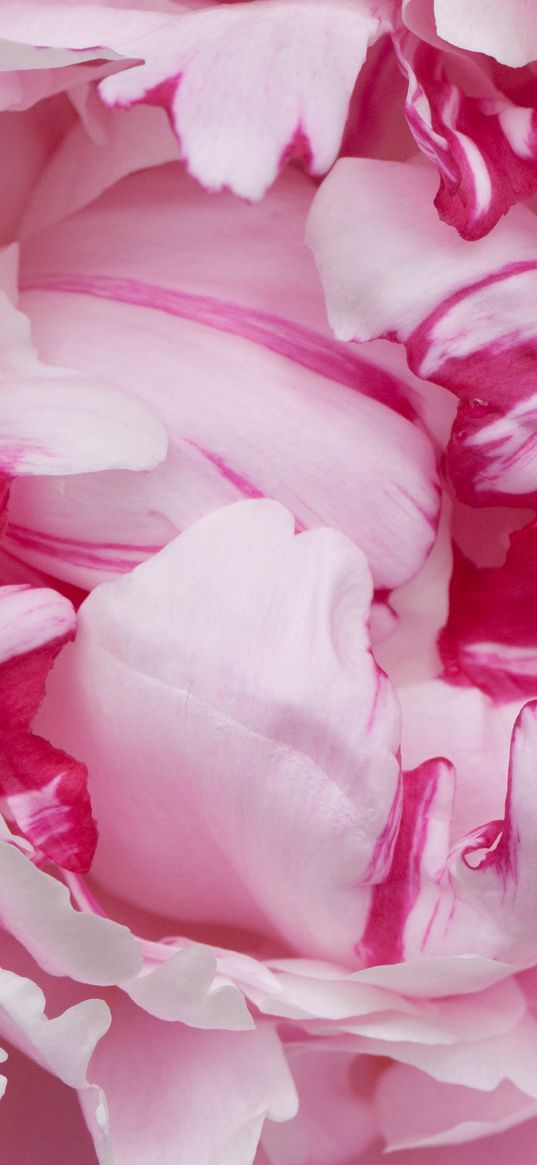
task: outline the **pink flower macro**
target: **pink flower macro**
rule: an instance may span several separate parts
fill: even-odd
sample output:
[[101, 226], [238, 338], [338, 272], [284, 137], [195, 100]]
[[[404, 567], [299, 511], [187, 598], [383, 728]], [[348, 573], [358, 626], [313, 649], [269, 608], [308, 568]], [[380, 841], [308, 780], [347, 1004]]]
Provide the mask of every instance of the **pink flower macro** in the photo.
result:
[[4, 1066], [0, 1158], [16, 1165], [379, 1165], [387, 1148], [402, 1165], [531, 1162], [537, 1115], [537, 581], [535, 567], [537, 488], [536, 326], [537, 20], [524, 0], [498, 6], [484, 0], [311, 0], [42, 2], [1, 0], [0, 132], [6, 164], [0, 179], [0, 511], [0, 1057]]

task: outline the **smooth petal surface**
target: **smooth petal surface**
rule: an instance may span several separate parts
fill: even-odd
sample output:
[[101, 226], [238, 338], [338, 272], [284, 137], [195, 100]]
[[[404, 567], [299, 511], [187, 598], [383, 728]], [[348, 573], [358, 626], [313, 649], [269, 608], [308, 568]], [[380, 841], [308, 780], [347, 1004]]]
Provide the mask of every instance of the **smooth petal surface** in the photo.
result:
[[350, 98], [369, 45], [379, 34], [380, 24], [377, 4], [344, 0], [260, 0], [240, 5], [214, 5], [176, 20], [144, 44], [145, 64], [104, 80], [99, 91], [108, 104], [128, 107], [141, 100], [167, 107], [191, 174], [213, 191], [228, 188], [245, 198], [259, 199], [276, 177], [284, 160], [297, 155], [305, 159], [312, 174], [325, 174], [335, 159], [342, 139]]
[[439, 36], [457, 46], [475, 52], [488, 54], [504, 64], [516, 68], [532, 61], [537, 57], [537, 18], [533, 5], [526, 0], [511, 0], [505, 5], [498, 5], [492, 0], [476, 0], [470, 6], [463, 0], [434, 0], [434, 11], [436, 26]]
[[9, 835], [0, 841], [0, 915], [3, 927], [25, 947], [39, 965], [51, 975], [68, 976], [78, 981], [103, 985], [120, 982], [131, 978], [139, 972], [142, 962], [141, 952], [127, 928], [108, 920], [76, 910], [71, 904], [67, 888], [51, 876], [38, 869], [9, 839]]
[[148, 1165], [157, 1158], [160, 1165], [202, 1165], [251, 1165], [265, 1118], [278, 1121], [291, 1119], [296, 1111], [296, 1094], [280, 1043], [274, 1031], [263, 1023], [255, 1031], [230, 1033], [193, 1031], [179, 1024], [160, 1024], [123, 998], [114, 1007], [113, 1024], [105, 1039], [101, 1041], [91, 1061], [91, 1075], [104, 1089], [110, 1114], [110, 1150], [115, 1165]]
[[97, 589], [81, 608], [78, 642], [52, 676], [39, 724], [56, 744], [76, 737], [78, 751], [90, 767], [92, 796], [102, 833], [94, 872], [121, 896], [180, 919], [219, 921], [281, 933], [297, 947], [349, 957], [369, 895], [368, 885], [385, 876], [398, 816], [398, 717], [393, 693], [371, 657], [365, 632], [372, 589], [362, 555], [335, 531], [313, 531], [294, 537], [292, 517], [274, 502], [248, 502], [219, 511], [195, 525], [161, 553], [123, 579]]
[[115, 387], [74, 371], [41, 363], [33, 346], [27, 317], [15, 308], [9, 298], [16, 267], [16, 253], [14, 247], [2, 252], [0, 304], [0, 371], [2, 379], [0, 433], [0, 468], [4, 474], [65, 474], [119, 467], [133, 469], [150, 468], [166, 455], [166, 434], [150, 408]]
[[88, 1000], [69, 1009], [56, 1019], [47, 1019], [44, 1014], [45, 998], [42, 991], [30, 980], [6, 970], [0, 970], [0, 1034], [72, 1087], [85, 1087], [88, 1063], [98, 1039], [109, 1029], [110, 1015], [107, 1005], [101, 1000]]
[[309, 234], [325, 289], [332, 324], [339, 338], [366, 340], [382, 334], [404, 342], [412, 370], [449, 388], [461, 401], [448, 452], [448, 466], [459, 496], [475, 505], [497, 502], [520, 505], [537, 497], [537, 467], [534, 414], [533, 357], [536, 336], [531, 305], [536, 274], [537, 238], [534, 216], [519, 209], [490, 236], [468, 247], [435, 218], [429, 204], [433, 175], [424, 167], [352, 159], [339, 162], [319, 193], [310, 218]]
[[88, 587], [137, 564], [210, 509], [246, 497], [273, 496], [289, 507], [300, 526], [332, 525], [347, 533], [367, 554], [377, 587], [390, 587], [405, 580], [421, 566], [434, 538], [438, 505], [435, 456], [429, 440], [412, 421], [415, 414], [403, 376], [378, 362], [333, 341], [327, 328], [315, 268], [301, 241], [313, 185], [301, 175], [289, 173], [258, 207], [246, 207], [227, 194], [216, 199], [204, 193], [176, 167], [170, 166], [121, 182], [92, 208], [26, 243], [23, 258], [24, 301], [43, 354], [126, 388], [158, 410], [171, 438], [168, 460], [152, 475], [95, 475], [54, 483], [15, 483], [7, 547], [42, 568]]
[[[457, 1145], [509, 1129], [536, 1115], [536, 1101], [506, 1081], [490, 1092], [479, 1091], [472, 1087], [439, 1083], [429, 1076], [405, 1065], [396, 1064], [383, 1074], [377, 1090], [377, 1111], [387, 1146], [391, 1150], [453, 1144]], [[495, 1141], [486, 1140], [491, 1160], [502, 1160], [496, 1154]]]
[[131, 981], [123, 984], [123, 988], [136, 1004], [159, 1019], [176, 1022], [180, 1021], [193, 1027], [217, 1029], [244, 1030], [254, 1028], [254, 1022], [247, 1008], [241, 992], [233, 985], [216, 981], [217, 961], [214, 955], [198, 943], [174, 953], [172, 949], [168, 958]]
[[358, 1093], [359, 1081], [353, 1081], [353, 1070], [356, 1066], [356, 1058], [351, 1053], [339, 1052], [336, 1047], [332, 1053], [326, 1045], [319, 1049], [313, 1040], [310, 1045], [289, 1049], [288, 1057], [299, 1096], [299, 1111], [293, 1120], [280, 1124], [266, 1123], [263, 1132], [262, 1143], [271, 1165], [326, 1165], [327, 1160], [333, 1165], [344, 1165], [360, 1156], [377, 1135], [377, 1124], [371, 1101]]
[[[534, 1148], [537, 1125], [535, 1121], [529, 1120], [519, 1127], [492, 1137], [486, 1136], [469, 1144], [436, 1145], [431, 1149], [424, 1148], [399, 1151], [396, 1159], [399, 1165], [490, 1165], [491, 1160], [508, 1161], [513, 1165], [526, 1165], [531, 1158]], [[360, 1165], [385, 1165], [386, 1157], [383, 1148], [379, 1148], [365, 1155]]]

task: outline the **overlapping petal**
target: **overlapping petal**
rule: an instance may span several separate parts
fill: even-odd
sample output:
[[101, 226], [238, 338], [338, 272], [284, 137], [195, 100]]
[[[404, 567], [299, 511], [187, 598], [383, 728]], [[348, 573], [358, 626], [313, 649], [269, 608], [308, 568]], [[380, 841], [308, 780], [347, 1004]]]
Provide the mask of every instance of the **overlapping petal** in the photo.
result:
[[87, 771], [82, 764], [31, 732], [30, 725], [43, 697], [47, 674], [61, 647], [74, 636], [75, 614], [70, 602], [54, 591], [21, 585], [0, 587], [0, 678], [2, 689], [0, 700], [0, 796], [4, 811], [39, 853], [70, 869], [85, 870], [89, 868], [96, 847], [97, 834], [87, 790]]
[[157, 900], [163, 912], [180, 919], [222, 921], [284, 935], [294, 947], [351, 956], [373, 882], [385, 877], [398, 817], [398, 717], [393, 693], [371, 657], [366, 630], [372, 589], [363, 557], [341, 534], [319, 530], [293, 536], [293, 518], [274, 502], [247, 502], [217, 512], [192, 527], [158, 555], [125, 578], [97, 589], [81, 607], [78, 640], [52, 675], [40, 723], [53, 741], [66, 746], [76, 736], [78, 753], [91, 769], [91, 792], [101, 831], [94, 873], [117, 892], [150, 908]]
[[116, 1165], [146, 1165], [155, 1154], [163, 1165], [210, 1165], [217, 1160], [222, 1165], [251, 1165], [265, 1119], [280, 1121], [289, 1119], [296, 1113], [296, 1093], [281, 1045], [273, 1029], [261, 1023], [253, 1032], [197, 1032], [178, 1024], [159, 1024], [125, 998], [115, 1003], [113, 1025], [92, 1056], [91, 1073], [104, 1090], [110, 1115], [110, 1131], [102, 1137], [101, 1159], [106, 1162], [106, 1144]]
[[476, 505], [504, 502], [511, 505], [535, 502], [537, 482], [533, 369], [535, 341], [532, 299], [537, 253], [537, 234], [534, 216], [520, 209], [488, 237], [469, 247], [435, 219], [429, 206], [433, 177], [425, 167], [363, 160], [341, 160], [318, 194], [310, 220], [310, 236], [326, 292], [331, 321], [338, 338], [366, 340], [382, 334], [404, 342], [411, 368], [423, 377], [441, 383], [459, 397], [460, 404], [447, 455], [449, 471], [460, 497]]
[[433, 542], [438, 506], [435, 454], [429, 440], [413, 421], [415, 415], [404, 375], [333, 341], [327, 328], [315, 270], [301, 240], [313, 187], [302, 175], [288, 174], [260, 206], [246, 207], [226, 194], [215, 200], [172, 166], [122, 182], [87, 211], [26, 242], [23, 256], [24, 304], [44, 355], [125, 388], [158, 410], [170, 434], [169, 459], [151, 475], [101, 474], [61, 482], [15, 483], [6, 548], [49, 572], [87, 586], [131, 568], [207, 511], [242, 497], [273, 496], [289, 507], [302, 527], [333, 525], [350, 535], [367, 554], [377, 587], [392, 587], [417, 571]]

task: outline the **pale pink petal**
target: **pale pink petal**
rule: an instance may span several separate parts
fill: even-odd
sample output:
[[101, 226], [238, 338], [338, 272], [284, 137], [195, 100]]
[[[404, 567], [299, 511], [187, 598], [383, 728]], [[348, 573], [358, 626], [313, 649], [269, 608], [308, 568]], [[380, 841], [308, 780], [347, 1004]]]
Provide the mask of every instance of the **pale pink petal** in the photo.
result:
[[[369, 45], [385, 30], [392, 3], [350, 2], [346, 0], [260, 0], [242, 5], [214, 5], [192, 11], [164, 4], [147, 10], [61, 3], [46, 7], [30, 2], [3, 5], [3, 33], [15, 43], [5, 58], [9, 69], [31, 67], [38, 51], [33, 45], [49, 46], [42, 67], [68, 66], [72, 60], [109, 61], [100, 89], [106, 104], [128, 107], [140, 102], [162, 105], [168, 110], [191, 173], [213, 190], [226, 186], [247, 198], [260, 198], [288, 157], [302, 157], [314, 174], [326, 172], [337, 155], [345, 127], [351, 95]], [[5, 98], [12, 106], [44, 95], [62, 84], [61, 71], [29, 94], [17, 74], [9, 74]], [[122, 78], [112, 64], [119, 55], [125, 74]]]
[[110, 1151], [115, 1165], [176, 1165], [251, 1165], [265, 1118], [278, 1121], [291, 1119], [296, 1111], [296, 1093], [275, 1031], [263, 1024], [251, 1032], [196, 1032], [180, 1024], [160, 1024], [123, 998], [114, 1003], [112, 1027], [96, 1049], [91, 1062], [90, 1076], [104, 1088], [110, 1115]]
[[334, 531], [319, 530], [293, 536], [293, 518], [276, 503], [245, 502], [211, 514], [125, 578], [96, 589], [81, 607], [78, 640], [53, 673], [38, 725], [57, 744], [76, 738], [78, 753], [90, 766], [92, 798], [101, 831], [95, 875], [115, 892], [150, 909], [157, 901], [163, 913], [179, 919], [219, 922], [279, 933], [300, 949], [350, 957], [370, 895], [369, 884], [385, 877], [398, 818], [398, 716], [393, 693], [371, 657], [366, 629], [372, 590], [364, 560], [352, 544]]
[[[528, 1120], [518, 1127], [491, 1137], [487, 1135], [486, 1122], [481, 1122], [482, 1138], [469, 1144], [459, 1143], [444, 1146], [440, 1145], [430, 1149], [424, 1148], [399, 1151], [395, 1159], [398, 1165], [491, 1165], [491, 1162], [508, 1162], [512, 1165], [527, 1165], [532, 1160], [537, 1132], [537, 1122]], [[366, 1154], [359, 1165], [386, 1165], [386, 1156], [382, 1147], [377, 1150]], [[486, 1098], [480, 1097], [481, 1103], [487, 1104]], [[500, 1104], [504, 1095], [500, 1094]], [[478, 1100], [474, 1093], [474, 1101]]]
[[[87, 1080], [88, 1064], [96, 1045], [110, 1025], [110, 1010], [103, 1000], [91, 999], [73, 1005], [54, 1018], [47, 1018], [45, 1011], [46, 1000], [42, 990], [30, 979], [2, 969], [0, 973], [0, 1037], [15, 1045], [19, 1050], [66, 1084], [77, 1089], [88, 1113], [98, 1114], [103, 1105], [101, 1089]], [[8, 1059], [8, 1090], [9, 1086], [9, 1063]]]
[[382, 7], [368, 2], [350, 3], [346, 0], [260, 0], [240, 5], [214, 5], [199, 12], [184, 15], [143, 43], [145, 63], [105, 79], [99, 89], [106, 103], [127, 107], [141, 101], [163, 105], [170, 114], [191, 174], [211, 190], [229, 189], [247, 199], [259, 199], [276, 177], [283, 162], [294, 155], [303, 158], [313, 174], [325, 174], [337, 156], [346, 122], [350, 98], [369, 45], [381, 31]]
[[327, 1165], [346, 1165], [362, 1154], [378, 1135], [377, 1123], [370, 1099], [360, 1095], [353, 1074], [357, 1058], [350, 1053], [339, 1052], [335, 1046], [333, 1052], [325, 1045], [321, 1050], [313, 1042], [289, 1049], [288, 1058], [299, 1097], [299, 1111], [293, 1120], [280, 1124], [266, 1123], [263, 1132], [262, 1143], [271, 1165]]
[[234, 985], [215, 982], [217, 967], [217, 961], [213, 954], [198, 943], [176, 952], [170, 949], [170, 957], [158, 965], [149, 966], [145, 974], [123, 984], [123, 989], [138, 1006], [160, 1019], [170, 1021], [180, 1021], [192, 1027], [243, 1030], [255, 1027], [241, 993]]
[[439, 36], [459, 47], [480, 53], [486, 53], [506, 65], [517, 68], [537, 58], [537, 17], [533, 5], [525, 0], [510, 0], [506, 5], [498, 4], [493, 0], [474, 0], [470, 6], [463, 0], [434, 0], [434, 10], [436, 26]]
[[[457, 1144], [507, 1130], [536, 1115], [537, 1103], [506, 1080], [490, 1092], [479, 1091], [471, 1085], [445, 1085], [411, 1067], [396, 1063], [382, 1075], [377, 1087], [376, 1106], [383, 1135], [390, 1150]], [[496, 1141], [486, 1140], [491, 1161], [504, 1159], [494, 1148]], [[513, 1159], [510, 1153], [505, 1159]]]
[[54, 1019], [47, 1019], [44, 1010], [46, 1001], [42, 991], [35, 983], [10, 971], [0, 969], [0, 1037], [14, 1043], [17, 1047], [72, 1087], [83, 1087], [86, 1083], [86, 1071], [97, 1040], [109, 1029], [111, 1013], [103, 1000], [91, 999], [75, 1005]]
[[141, 967], [141, 953], [127, 928], [112, 921], [78, 911], [71, 905], [67, 888], [54, 878], [40, 870], [7, 839], [0, 841], [0, 913], [2, 924], [32, 955], [38, 964], [52, 975], [68, 976], [79, 981], [100, 984], [116, 983], [132, 978]]
[[415, 414], [402, 373], [335, 342], [329, 334], [314, 266], [301, 240], [313, 185], [299, 174], [289, 173], [258, 207], [245, 207], [228, 195], [214, 200], [175, 167], [169, 166], [122, 182], [85, 212], [27, 242], [23, 255], [24, 302], [43, 356], [129, 389], [158, 411], [170, 434], [169, 458], [154, 474], [78, 477], [71, 482], [15, 483], [7, 545], [10, 551], [55, 574], [89, 587], [138, 563], [211, 509], [243, 497], [274, 496], [289, 507], [302, 527], [333, 524], [353, 538], [367, 554], [377, 587], [391, 587], [412, 575], [422, 563], [434, 539], [438, 501], [434, 450], [413, 420]]
[[5, 729], [10, 726], [28, 727], [44, 695], [46, 677], [54, 659], [63, 645], [74, 637], [76, 626], [76, 615], [70, 602], [56, 591], [25, 585], [0, 586], [0, 728]]
[[[108, 110], [99, 103], [99, 132], [90, 133], [83, 121], [77, 120], [63, 139], [34, 185], [30, 199], [26, 207], [20, 231], [20, 238], [47, 229], [62, 218], [79, 210], [127, 174], [177, 159], [180, 155], [178, 145], [163, 111], [147, 106], [141, 106], [127, 113], [120, 110]], [[89, 89], [88, 99], [98, 100], [93, 89]]]
[[318, 193], [310, 219], [309, 234], [325, 289], [332, 324], [339, 338], [365, 340], [381, 335], [404, 341], [410, 365], [418, 375], [447, 386], [461, 401], [447, 456], [450, 473], [460, 497], [476, 505], [501, 501], [520, 505], [537, 498], [537, 450], [533, 375], [535, 324], [532, 308], [537, 260], [537, 233], [534, 216], [519, 208], [489, 236], [469, 247], [436, 218], [430, 204], [433, 181], [431, 172], [422, 166], [351, 159], [339, 162]]
[[441, 1064], [445, 1048], [459, 1049], [464, 1060], [464, 1046], [471, 1057], [471, 1045], [512, 1035], [523, 1020], [533, 1031], [533, 1020], [528, 1021], [526, 996], [512, 976], [513, 966], [484, 959], [452, 957], [444, 960], [429, 958], [373, 967], [350, 973], [343, 968], [301, 959], [277, 960], [269, 964], [281, 990], [263, 995], [260, 991], [253, 999], [263, 1013], [299, 1021], [310, 1034], [325, 1033], [328, 1037], [348, 1033], [366, 1038], [370, 1042], [354, 1041], [361, 1050], [399, 1057], [398, 1049], [409, 1042], [416, 1056], [425, 1057], [424, 1069], [428, 1070], [427, 1057], [437, 1054]]
[[45, 165], [65, 125], [69, 125], [73, 115], [66, 102], [59, 107], [50, 103], [37, 104], [30, 110], [22, 112], [0, 112], [0, 143], [3, 154], [10, 158], [10, 166], [3, 166], [0, 178], [0, 196], [2, 208], [2, 220], [0, 226], [0, 246], [10, 242], [17, 236], [26, 205]]
[[438, 902], [425, 935], [424, 947], [427, 953], [440, 950], [473, 951], [522, 964], [535, 958], [535, 936], [534, 929], [536, 869], [535, 854], [535, 753], [537, 742], [537, 704], [531, 701], [520, 713], [513, 732], [507, 794], [504, 821], [491, 821], [460, 841], [449, 858], [442, 878], [438, 877]]
[[0, 468], [4, 474], [65, 474], [119, 467], [132, 469], [151, 468], [165, 456], [166, 436], [162, 426], [151, 409], [114, 385], [70, 369], [42, 363], [33, 347], [28, 318], [13, 306], [8, 297], [16, 259], [14, 247], [3, 252], [2, 282], [4, 290], [0, 293], [0, 366], [2, 377], [0, 431]]
[[449, 758], [456, 770], [457, 776], [451, 837], [456, 841], [480, 822], [500, 818], [503, 813], [511, 736], [516, 716], [526, 701], [524, 695], [512, 702], [500, 705], [493, 703], [479, 688], [454, 686], [442, 679], [430, 679], [402, 686], [398, 692], [402, 710], [402, 760], [405, 768], [415, 768], [435, 754]]

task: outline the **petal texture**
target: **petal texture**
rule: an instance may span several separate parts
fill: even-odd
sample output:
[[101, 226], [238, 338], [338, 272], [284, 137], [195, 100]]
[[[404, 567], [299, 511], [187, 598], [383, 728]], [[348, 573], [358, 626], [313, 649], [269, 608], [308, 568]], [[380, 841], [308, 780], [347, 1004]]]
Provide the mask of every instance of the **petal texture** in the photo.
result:
[[53, 674], [39, 723], [57, 744], [73, 738], [91, 773], [91, 791], [102, 834], [95, 869], [99, 878], [123, 896], [178, 918], [226, 922], [281, 933], [296, 947], [350, 955], [370, 896], [369, 884], [385, 876], [398, 817], [398, 716], [393, 692], [371, 657], [366, 630], [372, 588], [363, 558], [349, 542], [333, 531], [311, 531], [294, 537], [292, 517], [274, 502], [247, 502], [211, 514], [128, 577], [97, 589], [81, 608], [78, 642]]

